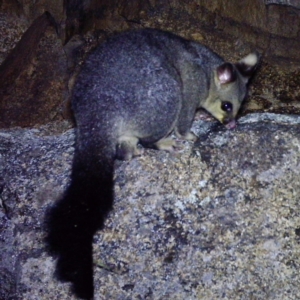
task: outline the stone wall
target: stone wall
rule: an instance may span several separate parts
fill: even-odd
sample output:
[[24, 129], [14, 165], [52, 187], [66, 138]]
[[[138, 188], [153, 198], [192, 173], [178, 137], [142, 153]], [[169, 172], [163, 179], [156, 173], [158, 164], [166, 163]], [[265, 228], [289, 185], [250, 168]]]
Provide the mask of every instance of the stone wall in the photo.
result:
[[28, 25], [45, 11], [49, 11], [56, 21], [60, 30], [60, 35], [64, 43], [75, 34], [98, 30], [119, 30], [130, 27], [130, 23], [143, 24], [153, 18], [164, 18], [173, 19], [176, 24], [176, 19], [180, 14], [182, 22], [182, 16], [187, 17], [186, 22], [190, 19], [205, 27], [209, 27], [240, 38], [253, 44], [262, 49], [269, 55], [281, 56], [300, 61], [300, 54], [298, 50], [300, 45], [300, 6], [299, 1], [291, 0], [280, 1], [260, 0], [251, 0], [245, 1], [235, 0], [227, 1], [221, 0], [205, 1], [201, 0], [183, 1], [175, 0], [171, 1], [153, 0], [144, 1], [140, 0], [132, 0], [128, 1], [112, 0], [91, 1], [83, 0], [56, 0], [30, 1], [2, 0], [1, 9], [4, 13], [14, 15], [27, 20]]

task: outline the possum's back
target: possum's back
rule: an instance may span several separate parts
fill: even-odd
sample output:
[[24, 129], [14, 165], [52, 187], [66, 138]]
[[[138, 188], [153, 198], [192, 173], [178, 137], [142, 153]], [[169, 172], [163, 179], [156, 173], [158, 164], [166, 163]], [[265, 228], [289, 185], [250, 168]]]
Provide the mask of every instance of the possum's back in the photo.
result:
[[90, 55], [86, 61], [74, 87], [73, 98], [73, 108], [76, 114], [82, 114], [83, 110], [96, 110], [100, 113], [102, 111], [111, 109], [120, 113], [124, 112], [129, 109], [134, 109], [136, 113], [151, 109], [158, 110], [154, 102], [163, 102], [159, 109], [164, 109], [163, 105], [168, 105], [164, 102], [164, 98], [170, 94], [176, 93], [180, 96], [181, 83], [179, 74], [174, 62], [178, 61], [178, 57], [183, 51], [185, 40], [177, 37], [177, 36], [156, 30], [146, 30], [148, 29], [122, 33], [109, 39], [104, 43], [96, 48]]
[[156, 30], [140, 30], [136, 31], [125, 32], [113, 37], [95, 49], [88, 58], [78, 78], [75, 89], [77, 93], [81, 90], [80, 85], [86, 91], [91, 87], [101, 89], [102, 92], [110, 89], [121, 92], [134, 89], [134, 88], [143, 86], [152, 74], [159, 75], [157, 71], [167, 70], [171, 76], [178, 77], [175, 70], [173, 61], [177, 60], [175, 52], [171, 53], [171, 49], [167, 49], [167, 46], [170, 42], [170, 38], [176, 39], [177, 49], [180, 44], [174, 35]]

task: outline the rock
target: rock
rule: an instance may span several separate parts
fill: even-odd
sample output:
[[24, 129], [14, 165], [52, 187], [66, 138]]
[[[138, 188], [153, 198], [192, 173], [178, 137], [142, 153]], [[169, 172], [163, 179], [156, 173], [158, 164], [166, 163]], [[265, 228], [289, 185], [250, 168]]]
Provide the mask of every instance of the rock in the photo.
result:
[[292, 7], [300, 9], [300, 3], [298, 1], [292, 0], [266, 0], [264, 1], [266, 5], [274, 4], [281, 5], [292, 6]]
[[[115, 187], [115, 206], [107, 220], [105, 229], [95, 236], [94, 249], [96, 299], [251, 299], [285, 299], [287, 294], [292, 299], [298, 299], [300, 295], [297, 283], [299, 279], [300, 223], [299, 196], [300, 192], [300, 116], [266, 114], [250, 114], [239, 119], [239, 126], [230, 132], [217, 123], [200, 120], [196, 121], [193, 128], [200, 138], [194, 145], [184, 141], [184, 149], [179, 153], [172, 154], [161, 151], [146, 150], [144, 155], [129, 162], [116, 162]], [[36, 129], [9, 129], [0, 131], [0, 188], [2, 204], [0, 208], [1, 227], [0, 236], [0, 298], [46, 299], [74, 299], [69, 290], [69, 285], [58, 282], [53, 276], [55, 266], [54, 259], [47, 254], [43, 241], [46, 229], [43, 222], [45, 212], [62, 193], [69, 181], [70, 167], [73, 153], [74, 133], [65, 122]]]
[[44, 13], [31, 24], [15, 47], [7, 56], [0, 66], [0, 75], [2, 79], [0, 85], [0, 127], [27, 126], [33, 126], [37, 124], [44, 124], [53, 120], [63, 120], [63, 106], [68, 98], [67, 81], [67, 59], [63, 51], [63, 47], [56, 34], [54, 21], [52, 16], [48, 13]]

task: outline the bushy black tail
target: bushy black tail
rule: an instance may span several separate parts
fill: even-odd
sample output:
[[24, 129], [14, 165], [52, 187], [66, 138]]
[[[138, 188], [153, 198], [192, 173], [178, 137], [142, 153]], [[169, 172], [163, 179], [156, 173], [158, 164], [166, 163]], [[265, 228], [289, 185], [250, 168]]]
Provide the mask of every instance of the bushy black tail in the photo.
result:
[[94, 294], [93, 273], [92, 243], [94, 234], [97, 230], [102, 228], [106, 215], [112, 207], [113, 199], [113, 156], [109, 158], [105, 158], [98, 155], [93, 155], [90, 153], [83, 155], [75, 153], [71, 178], [71, 182], [63, 198], [54, 205], [47, 214], [46, 219], [46, 225], [49, 231], [46, 240], [50, 253], [58, 257], [56, 272], [58, 279], [62, 281], [68, 281], [73, 283], [73, 291], [79, 297], [85, 299], [92, 299]]

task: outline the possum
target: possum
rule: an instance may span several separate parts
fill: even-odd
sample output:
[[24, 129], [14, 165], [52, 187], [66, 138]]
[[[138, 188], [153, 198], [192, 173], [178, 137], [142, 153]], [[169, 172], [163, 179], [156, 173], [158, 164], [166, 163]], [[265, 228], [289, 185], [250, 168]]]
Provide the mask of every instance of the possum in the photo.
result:
[[140, 146], [171, 151], [177, 150], [178, 145], [170, 135], [174, 133], [178, 139], [196, 141], [196, 136], [190, 131], [197, 108], [203, 108], [228, 128], [232, 130], [236, 125], [236, 117], [247, 90], [247, 83], [257, 67], [260, 55], [256, 52], [251, 53], [235, 64], [224, 61], [221, 57], [205, 46], [183, 38], [171, 33], [153, 29], [143, 29], [120, 33], [110, 38], [94, 50], [86, 60], [74, 86], [72, 101], [72, 107], [76, 122], [76, 133], [75, 152], [72, 166], [71, 181], [62, 198], [52, 206], [47, 216], [48, 231], [47, 240], [49, 251], [57, 257], [56, 274], [60, 280], [72, 282], [74, 294], [83, 299], [92, 299], [94, 294], [92, 247], [93, 237], [96, 231], [102, 228], [108, 212], [112, 209], [114, 194], [114, 159], [128, 160], [140, 153]]

